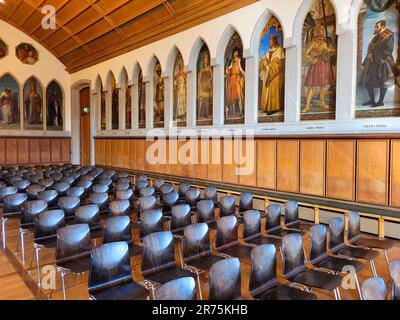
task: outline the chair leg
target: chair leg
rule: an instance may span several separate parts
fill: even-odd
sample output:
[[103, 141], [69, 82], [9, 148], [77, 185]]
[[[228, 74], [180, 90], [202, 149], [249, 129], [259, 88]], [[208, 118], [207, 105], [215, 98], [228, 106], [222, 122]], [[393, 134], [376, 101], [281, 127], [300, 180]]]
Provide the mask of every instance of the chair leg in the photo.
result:
[[387, 250], [383, 250], [384, 252], [385, 259], [387, 263], [388, 267], [390, 263], [390, 261], [388, 255]]
[[36, 260], [37, 274], [37, 284], [40, 289], [41, 286], [41, 278], [40, 265], [40, 261], [39, 252], [41, 248], [35, 244], [35, 249], [34, 247]]
[[343, 300], [341, 298], [340, 291], [339, 287], [337, 288], [336, 288], [338, 300]]
[[199, 296], [200, 300], [203, 300], [202, 291], [200, 277], [200, 273], [199, 275], [198, 271], [196, 271], [196, 275], [198, 284]]
[[24, 236], [25, 232], [26, 231], [22, 230], [20, 232], [21, 252], [22, 264], [25, 265], [25, 249]]
[[361, 291], [359, 282], [358, 278], [357, 273], [354, 273], [354, 276], [357, 288], [360, 298], [360, 300], [364, 300], [363, 299]]
[[62, 288], [63, 296], [63, 300], [66, 300], [66, 294], [65, 279], [65, 274], [63, 270], [61, 270], [61, 280]]
[[20, 228], [19, 230], [19, 237], [18, 235], [17, 240], [15, 252], [16, 254], [18, 253], [20, 238], [21, 238], [21, 234], [22, 230]]
[[338, 299], [337, 293], [335, 288], [333, 291], [335, 300], [339, 300]]
[[370, 265], [373, 276], [373, 277], [377, 277], [377, 274], [374, 262], [373, 260], [370, 260]]
[[6, 247], [6, 223], [8, 219], [3, 217], [0, 218], [1, 222], [1, 226], [2, 242], [2, 247], [4, 251]]

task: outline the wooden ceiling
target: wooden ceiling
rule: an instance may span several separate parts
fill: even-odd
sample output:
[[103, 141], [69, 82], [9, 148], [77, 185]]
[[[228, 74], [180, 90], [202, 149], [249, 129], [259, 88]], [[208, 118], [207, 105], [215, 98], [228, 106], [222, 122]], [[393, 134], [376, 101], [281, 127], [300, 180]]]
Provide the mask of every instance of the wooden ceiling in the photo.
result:
[[[40, 43], [56, 56], [67, 67], [67, 71], [72, 73], [110, 58], [132, 50], [189, 28], [258, 1], [259, 0], [4, 0], [0, 4], [0, 18], [21, 30]], [[56, 29], [46, 30], [42, 28], [41, 21], [44, 16], [41, 11], [44, 5], [53, 5], [56, 10]]]

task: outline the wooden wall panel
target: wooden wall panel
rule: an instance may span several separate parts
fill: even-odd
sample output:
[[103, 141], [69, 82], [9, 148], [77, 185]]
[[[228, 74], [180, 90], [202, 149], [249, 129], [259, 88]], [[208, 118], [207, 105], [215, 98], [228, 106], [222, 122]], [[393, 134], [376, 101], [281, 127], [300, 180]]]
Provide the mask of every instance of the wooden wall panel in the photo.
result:
[[222, 145], [221, 140], [217, 139], [211, 139], [209, 142], [209, 154], [208, 175], [208, 180], [215, 181], [219, 182], [222, 181]]
[[136, 148], [137, 166], [137, 170], [143, 171], [144, 169], [144, 162], [145, 158], [144, 147], [144, 140], [140, 139], [141, 140], [136, 140]]
[[269, 189], [276, 189], [276, 140], [258, 140], [257, 143], [257, 187]]
[[29, 164], [30, 161], [29, 156], [29, 140], [28, 138], [24, 139], [20, 138], [22, 139], [18, 139], [18, 163], [21, 164]]
[[96, 164], [100, 164], [100, 146], [101, 140], [97, 139], [95, 140], [94, 141], [95, 157], [95, 162]]
[[51, 162], [56, 163], [60, 162], [61, 160], [61, 143], [59, 139], [51, 139]]
[[355, 201], [355, 170], [356, 148], [356, 140], [327, 140], [327, 161], [326, 184], [326, 197], [352, 201]]
[[112, 166], [112, 158], [111, 160], [112, 154], [111, 156], [112, 148], [112, 140], [110, 139], [106, 139], [105, 142], [105, 165], [108, 166]]
[[389, 140], [359, 140], [358, 143], [357, 180], [357, 201], [367, 203], [382, 205], [388, 204], [388, 179], [389, 147]]
[[208, 170], [209, 148], [209, 140], [207, 139], [199, 139], [196, 141], [197, 145], [197, 164], [193, 167], [195, 168], [194, 173], [194, 177], [198, 179], [207, 180], [208, 174]]
[[135, 170], [137, 169], [136, 152], [136, 141], [138, 140], [131, 139], [133, 140], [129, 140], [129, 169]]
[[8, 138], [10, 139], [6, 139], [6, 145], [5, 150], [6, 154], [6, 164], [17, 164], [18, 162], [18, 140], [14, 138]]
[[6, 139], [0, 138], [0, 165], [2, 165], [6, 163], [5, 154], [5, 140]]
[[235, 163], [238, 157], [238, 142], [233, 139], [224, 139], [223, 142], [223, 182], [231, 184], [238, 184], [239, 180], [236, 172], [237, 164]]
[[325, 196], [325, 165], [326, 145], [326, 141], [322, 140], [302, 140], [300, 143], [300, 193], [305, 194], [319, 196]]
[[123, 139], [122, 142], [122, 167], [126, 169], [130, 168], [129, 167], [129, 140], [125, 139]]
[[299, 140], [277, 140], [277, 190], [296, 193], [300, 192], [299, 191]]
[[247, 186], [255, 186], [257, 178], [256, 179], [257, 165], [256, 161], [257, 157], [257, 148], [255, 140], [241, 140], [238, 145], [238, 166], [240, 170], [239, 175], [239, 184]]
[[34, 164], [39, 163], [41, 162], [40, 149], [40, 140], [38, 139], [31, 139], [29, 143], [30, 157], [30, 163]]
[[[157, 164], [153, 164], [153, 165], [150, 163], [154, 163], [155, 160], [152, 156], [151, 159], [147, 159], [147, 151], [153, 143], [153, 141], [150, 141], [144, 140], [144, 151], [143, 155], [144, 167], [144, 171], [152, 171], [152, 169], [157, 172], [159, 171], [159, 167]], [[151, 161], [149, 162], [148, 160], [149, 160]], [[150, 153], [150, 150], [149, 151]]]
[[400, 207], [400, 140], [394, 140], [392, 141], [391, 150], [391, 190], [390, 205], [393, 206]]
[[50, 139], [41, 139], [40, 142], [40, 158], [41, 163], [50, 163], [51, 161], [51, 144]]

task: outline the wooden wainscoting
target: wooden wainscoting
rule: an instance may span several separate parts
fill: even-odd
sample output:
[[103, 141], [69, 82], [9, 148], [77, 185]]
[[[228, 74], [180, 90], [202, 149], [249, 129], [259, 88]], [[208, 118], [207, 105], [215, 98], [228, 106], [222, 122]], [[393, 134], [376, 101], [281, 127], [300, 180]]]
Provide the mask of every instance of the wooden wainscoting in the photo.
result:
[[70, 138], [48, 138], [14, 137], [0, 137], [0, 165], [42, 164], [57, 163], [69, 163], [71, 160], [71, 143]]
[[[286, 192], [382, 206], [400, 207], [400, 140], [396, 137], [376, 137], [332, 136], [334, 137], [286, 138], [257, 138], [249, 143], [245, 140], [213, 139], [207, 140], [181, 141], [167, 140], [163, 149], [154, 156], [165, 156], [167, 163], [150, 164], [146, 159], [146, 154], [153, 143], [142, 138], [96, 138], [96, 164], [122, 168], [211, 181], [237, 185], [252, 186], [272, 191]], [[246, 164], [254, 168], [243, 175], [237, 175], [237, 170], [246, 168]], [[178, 164], [173, 160], [182, 155], [186, 160], [186, 164]], [[195, 159], [193, 164], [189, 159]]]

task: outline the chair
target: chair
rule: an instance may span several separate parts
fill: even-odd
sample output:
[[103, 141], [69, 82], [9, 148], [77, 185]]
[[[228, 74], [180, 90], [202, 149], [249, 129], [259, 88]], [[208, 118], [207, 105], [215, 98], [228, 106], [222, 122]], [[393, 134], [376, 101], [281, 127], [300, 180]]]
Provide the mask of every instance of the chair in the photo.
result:
[[70, 184], [66, 182], [58, 182], [53, 185], [53, 189], [55, 189], [58, 193], [60, 197], [65, 196], [68, 189], [70, 188]]
[[239, 213], [242, 213], [246, 211], [254, 209], [253, 208], [253, 195], [250, 193], [241, 193], [239, 197], [240, 198], [239, 207]]
[[89, 191], [93, 184], [94, 183], [90, 180], [86, 179], [84, 179], [83, 178], [86, 178], [84, 177], [81, 179], [83, 179], [83, 180], [79, 181], [76, 185], [77, 187], [81, 187], [84, 188], [85, 192]]
[[285, 211], [284, 226], [288, 229], [295, 229], [299, 230], [303, 232], [307, 231], [313, 223], [310, 223], [304, 222], [299, 219], [298, 207], [298, 203], [299, 202], [290, 200], [285, 203]]
[[3, 203], [4, 201], [4, 197], [8, 195], [15, 194], [18, 192], [17, 188], [14, 186], [5, 186], [7, 187], [0, 188], [0, 203]]
[[129, 215], [130, 213], [131, 205], [129, 201], [127, 200], [114, 200], [116, 201], [111, 201], [109, 204], [109, 215], [110, 217], [114, 216]]
[[140, 190], [144, 188], [147, 188], [148, 186], [148, 182], [147, 180], [145, 181], [136, 181], [135, 188], [135, 193], [136, 195], [140, 195]]
[[90, 266], [90, 252], [91, 248], [89, 224], [76, 224], [74, 225], [68, 225], [57, 230], [56, 262], [56, 270], [61, 273], [61, 279], [63, 295], [64, 300], [66, 300], [65, 276], [70, 273], [79, 275], [89, 270]]
[[162, 231], [149, 234], [142, 239], [143, 246], [142, 267], [142, 274], [145, 279], [144, 284], [151, 289], [154, 298], [154, 289], [159, 286], [171, 280], [183, 277], [193, 277], [193, 274], [189, 271], [178, 267], [175, 260], [173, 234], [167, 231]]
[[54, 173], [50, 175], [51, 177], [54, 181], [54, 182], [58, 182], [62, 179], [64, 175], [61, 173]]
[[27, 187], [31, 184], [30, 180], [22, 179], [24, 180], [22, 180], [15, 182], [14, 186], [16, 187], [19, 193], [23, 193], [25, 192]]
[[317, 288], [328, 291], [333, 291], [336, 300], [341, 300], [339, 287], [342, 283], [343, 278], [341, 276], [332, 274], [327, 272], [308, 268], [306, 264], [306, 260], [301, 233], [286, 234], [282, 239], [283, 272], [284, 277], [290, 281], [304, 286], [308, 292], [310, 288]]
[[365, 260], [369, 261], [372, 273], [374, 277], [377, 277], [377, 274], [374, 262], [374, 259], [379, 255], [378, 251], [356, 247], [349, 246], [344, 243], [344, 219], [340, 217], [336, 217], [334, 218], [330, 218], [329, 221], [330, 234], [329, 249], [331, 253], [336, 255]]
[[236, 214], [235, 213], [235, 197], [233, 196], [225, 196], [220, 199], [220, 217], [223, 217]]
[[364, 281], [361, 287], [362, 295], [364, 300], [386, 300], [387, 290], [385, 282], [382, 278], [378, 277], [373, 277], [375, 278], [370, 278]]
[[129, 247], [130, 255], [132, 256], [137, 255], [142, 253], [142, 247], [137, 245], [133, 244], [131, 229], [131, 219], [127, 216], [117, 216], [106, 219], [104, 226], [103, 239], [103, 243], [107, 243], [123, 241], [128, 243]]
[[137, 175], [136, 178], [136, 182], [141, 181], [146, 181], [147, 183], [148, 177], [146, 175], [140, 174], [141, 175]]
[[245, 261], [250, 260], [252, 247], [240, 244], [238, 236], [238, 229], [237, 218], [232, 215], [223, 217], [217, 220], [216, 247], [216, 253], [221, 255], [227, 258], [236, 257], [240, 259]]
[[140, 189], [140, 197], [151, 196], [155, 196], [155, 189], [152, 187], [148, 187]]
[[109, 189], [109, 186], [106, 184], [94, 184], [92, 187], [92, 192], [95, 193], [108, 193]]
[[18, 213], [20, 212], [22, 207], [27, 201], [27, 195], [24, 193], [14, 193], [16, 194], [11, 194], [4, 197], [3, 210], [3, 214], [12, 213]]
[[163, 215], [161, 210], [158, 209], [154, 210], [155, 209], [151, 210], [143, 211], [140, 218], [140, 237], [142, 238], [147, 235], [151, 233], [163, 231]]
[[281, 225], [281, 206], [277, 204], [272, 204], [267, 207], [266, 214], [266, 218], [265, 231], [267, 236], [271, 236], [281, 238], [286, 235], [288, 234], [295, 233], [301, 233], [301, 230], [284, 228]]
[[50, 189], [53, 185], [55, 183], [54, 179], [50, 178], [47, 178], [39, 180], [39, 184], [45, 187], [45, 189]]
[[229, 259], [224, 259], [217, 262], [210, 268], [209, 273], [210, 283], [209, 300], [240, 300], [244, 298], [241, 295], [241, 269], [239, 259], [235, 258], [231, 258]]
[[140, 214], [144, 211], [155, 209], [156, 209], [157, 205], [157, 200], [155, 196], [147, 196], [145, 197], [140, 197], [138, 201], [139, 214]]
[[270, 244], [264, 244], [254, 248], [251, 253], [251, 262], [252, 260], [249, 284], [249, 292], [253, 298], [263, 300], [315, 300], [318, 298], [313, 294], [289, 285], [280, 284], [277, 279], [277, 268], [276, 249], [274, 245]]
[[113, 176], [117, 179], [128, 178], [129, 176], [127, 172], [118, 172]]
[[85, 189], [81, 187], [70, 187], [72, 188], [68, 189], [66, 195], [70, 197], [78, 197], [82, 199], [84, 195], [85, 191]]
[[56, 190], [52, 190], [45, 190], [38, 193], [37, 196], [38, 200], [42, 200], [47, 202], [49, 208], [54, 207], [57, 205], [58, 196], [58, 192]]
[[[168, 194], [172, 192], [174, 192], [174, 188], [172, 184], [166, 183], [164, 183], [160, 188], [160, 200], [162, 200], [164, 199], [164, 195]], [[179, 197], [179, 194], [178, 195]]]
[[211, 266], [216, 262], [225, 258], [213, 254], [211, 251], [209, 235], [209, 229], [207, 223], [198, 223], [196, 224], [189, 225], [184, 228], [183, 251], [183, 264], [185, 269], [187, 269], [195, 274], [198, 281], [199, 295], [202, 301], [202, 295], [200, 279], [200, 274], [208, 271]]
[[389, 266], [389, 260], [387, 252], [390, 249], [394, 246], [394, 242], [386, 239], [385, 240], [376, 238], [368, 237], [362, 235], [360, 229], [360, 216], [358, 212], [350, 212], [347, 214], [348, 220], [348, 230], [347, 237], [349, 244], [356, 246], [364, 247], [370, 249], [379, 249], [383, 250], [386, 261]]
[[179, 194], [176, 192], [169, 192], [171, 193], [164, 194], [162, 197], [163, 211], [164, 215], [170, 215], [171, 213], [172, 207], [178, 204], [179, 202]]
[[129, 200], [132, 204], [133, 198], [133, 191], [130, 189], [126, 190], [120, 190], [116, 192], [115, 197], [116, 200]]
[[396, 260], [394, 260], [389, 263], [389, 269], [392, 282], [392, 300], [400, 300], [400, 259]]
[[181, 182], [178, 187], [178, 192], [181, 199], [185, 199], [186, 193], [188, 191], [192, 188], [191, 187], [190, 183], [185, 182]]
[[58, 208], [63, 210], [65, 214], [66, 218], [71, 217], [73, 217], [75, 213], [75, 210], [79, 207], [80, 203], [80, 199], [79, 197], [67, 196], [66, 197], [62, 197], [58, 198]]
[[104, 211], [108, 209], [108, 204], [109, 198], [108, 193], [91, 193], [89, 196], [89, 204], [94, 204], [99, 206], [100, 211]]
[[88, 289], [91, 299], [96, 300], [141, 300], [148, 299], [149, 292], [139, 284], [133, 281], [129, 255], [129, 248], [127, 242], [114, 242], [104, 244], [99, 247], [95, 248], [91, 251], [91, 261], [88, 284]]
[[41, 185], [37, 184], [32, 184], [26, 188], [26, 193], [28, 197], [29, 200], [38, 200], [38, 193], [44, 191], [45, 189], [45, 187]]
[[160, 188], [165, 184], [165, 180], [161, 179], [154, 179], [153, 184], [153, 186], [156, 192], [159, 193], [160, 193]]
[[213, 201], [211, 200], [200, 200], [197, 204], [197, 221], [200, 222], [204, 222], [208, 224], [210, 228], [214, 228], [215, 226], [215, 205]]
[[331, 270], [337, 274], [344, 273], [352, 273], [354, 276], [358, 292], [361, 300], [362, 297], [357, 274], [364, 266], [361, 262], [347, 258], [341, 258], [336, 256], [328, 255], [327, 248], [327, 238], [326, 227], [321, 224], [317, 225], [313, 225], [310, 229], [311, 238], [310, 241], [310, 251], [309, 260], [311, 264], [317, 268]]
[[192, 220], [191, 221], [192, 217], [191, 215], [190, 206], [187, 204], [179, 204], [173, 207], [172, 208], [171, 212], [170, 231], [175, 235], [179, 235], [183, 234], [183, 230], [186, 226], [191, 224]]
[[129, 188], [131, 187], [132, 182], [130, 178], [128, 177], [121, 177], [117, 178], [117, 183], [128, 183], [130, 187]]
[[200, 200], [200, 190], [196, 189], [191, 189], [186, 192], [185, 197], [186, 203], [194, 210], [197, 206], [197, 204]]
[[100, 178], [97, 183], [100, 184], [105, 185], [109, 188], [111, 187], [112, 183], [113, 182], [111, 178]]
[[126, 190], [130, 189], [130, 183], [116, 183], [114, 187], [115, 191], [122, 190]]
[[99, 207], [96, 205], [85, 205], [77, 208], [75, 212], [75, 224], [88, 224], [91, 230], [91, 231], [96, 230], [98, 231], [96, 235], [92, 232], [91, 232], [91, 236], [92, 238], [96, 238], [100, 236], [99, 233], [102, 232], [101, 227], [101, 225], [99, 213]]
[[194, 278], [190, 277], [177, 278], [179, 279], [172, 280], [162, 285], [155, 290], [154, 295], [154, 300], [195, 300], [196, 296], [196, 288]]

